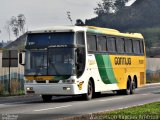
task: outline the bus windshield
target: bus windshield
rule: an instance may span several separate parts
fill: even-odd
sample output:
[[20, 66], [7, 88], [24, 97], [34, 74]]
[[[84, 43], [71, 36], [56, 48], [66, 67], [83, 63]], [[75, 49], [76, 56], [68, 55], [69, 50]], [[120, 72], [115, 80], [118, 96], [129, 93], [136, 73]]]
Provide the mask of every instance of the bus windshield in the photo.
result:
[[27, 61], [25, 69], [25, 75], [52, 75], [56, 76], [61, 75], [72, 75], [74, 70], [75, 65], [74, 54], [74, 48], [50, 48], [47, 50], [37, 50], [27, 51], [26, 56], [26, 61]]
[[48, 75], [72, 75], [72, 70], [74, 67], [75, 62], [74, 57], [74, 49], [72, 48], [49, 48], [48, 53], [49, 53], [48, 58]]

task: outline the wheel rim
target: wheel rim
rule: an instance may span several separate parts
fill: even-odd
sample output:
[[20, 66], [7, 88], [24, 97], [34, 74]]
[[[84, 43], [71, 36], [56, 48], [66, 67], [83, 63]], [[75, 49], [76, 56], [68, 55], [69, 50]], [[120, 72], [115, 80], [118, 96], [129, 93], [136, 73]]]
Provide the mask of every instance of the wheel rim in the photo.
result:
[[134, 91], [136, 87], [135, 86], [135, 82], [133, 82], [132, 85], [132, 90]]
[[127, 86], [126, 93], [128, 96], [131, 92], [131, 86], [132, 88], [130, 81], [128, 79]]

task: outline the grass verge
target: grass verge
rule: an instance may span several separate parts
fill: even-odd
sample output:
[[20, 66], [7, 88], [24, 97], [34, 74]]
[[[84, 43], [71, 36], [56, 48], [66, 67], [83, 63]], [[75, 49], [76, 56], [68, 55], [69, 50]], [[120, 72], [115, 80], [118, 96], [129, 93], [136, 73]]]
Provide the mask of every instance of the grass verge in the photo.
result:
[[140, 106], [133, 107], [120, 110], [116, 110], [111, 112], [108, 112], [100, 114], [98, 115], [102, 116], [102, 118], [114, 120], [160, 120], [160, 102], [154, 102], [156, 103], [152, 103]]
[[139, 106], [123, 109], [107, 112], [99, 113], [94, 113], [94, 114], [78, 116], [77, 117], [62, 119], [65, 120], [160, 120], [160, 102], [154, 102], [156, 103], [152, 103]]

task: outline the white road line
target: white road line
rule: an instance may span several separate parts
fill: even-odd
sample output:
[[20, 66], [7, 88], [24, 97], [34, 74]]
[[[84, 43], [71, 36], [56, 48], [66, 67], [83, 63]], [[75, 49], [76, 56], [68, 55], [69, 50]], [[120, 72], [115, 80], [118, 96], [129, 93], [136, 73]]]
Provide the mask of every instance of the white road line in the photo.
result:
[[117, 98], [108, 99], [102, 100], [98, 100], [102, 102], [114, 100], [121, 99], [124, 97], [119, 97]]
[[36, 112], [44, 111], [56, 109], [64, 108], [72, 106], [73, 105], [68, 105], [64, 106], [61, 106], [52, 108], [48, 108], [44, 109], [34, 110]]

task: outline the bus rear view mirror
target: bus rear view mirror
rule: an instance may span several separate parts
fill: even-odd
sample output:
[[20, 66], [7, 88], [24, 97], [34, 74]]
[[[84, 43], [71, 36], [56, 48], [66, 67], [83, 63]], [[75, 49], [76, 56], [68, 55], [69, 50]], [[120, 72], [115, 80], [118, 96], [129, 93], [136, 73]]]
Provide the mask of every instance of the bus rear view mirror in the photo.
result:
[[25, 65], [25, 52], [23, 51], [24, 52], [20, 52], [19, 55], [19, 64], [24, 65]]

